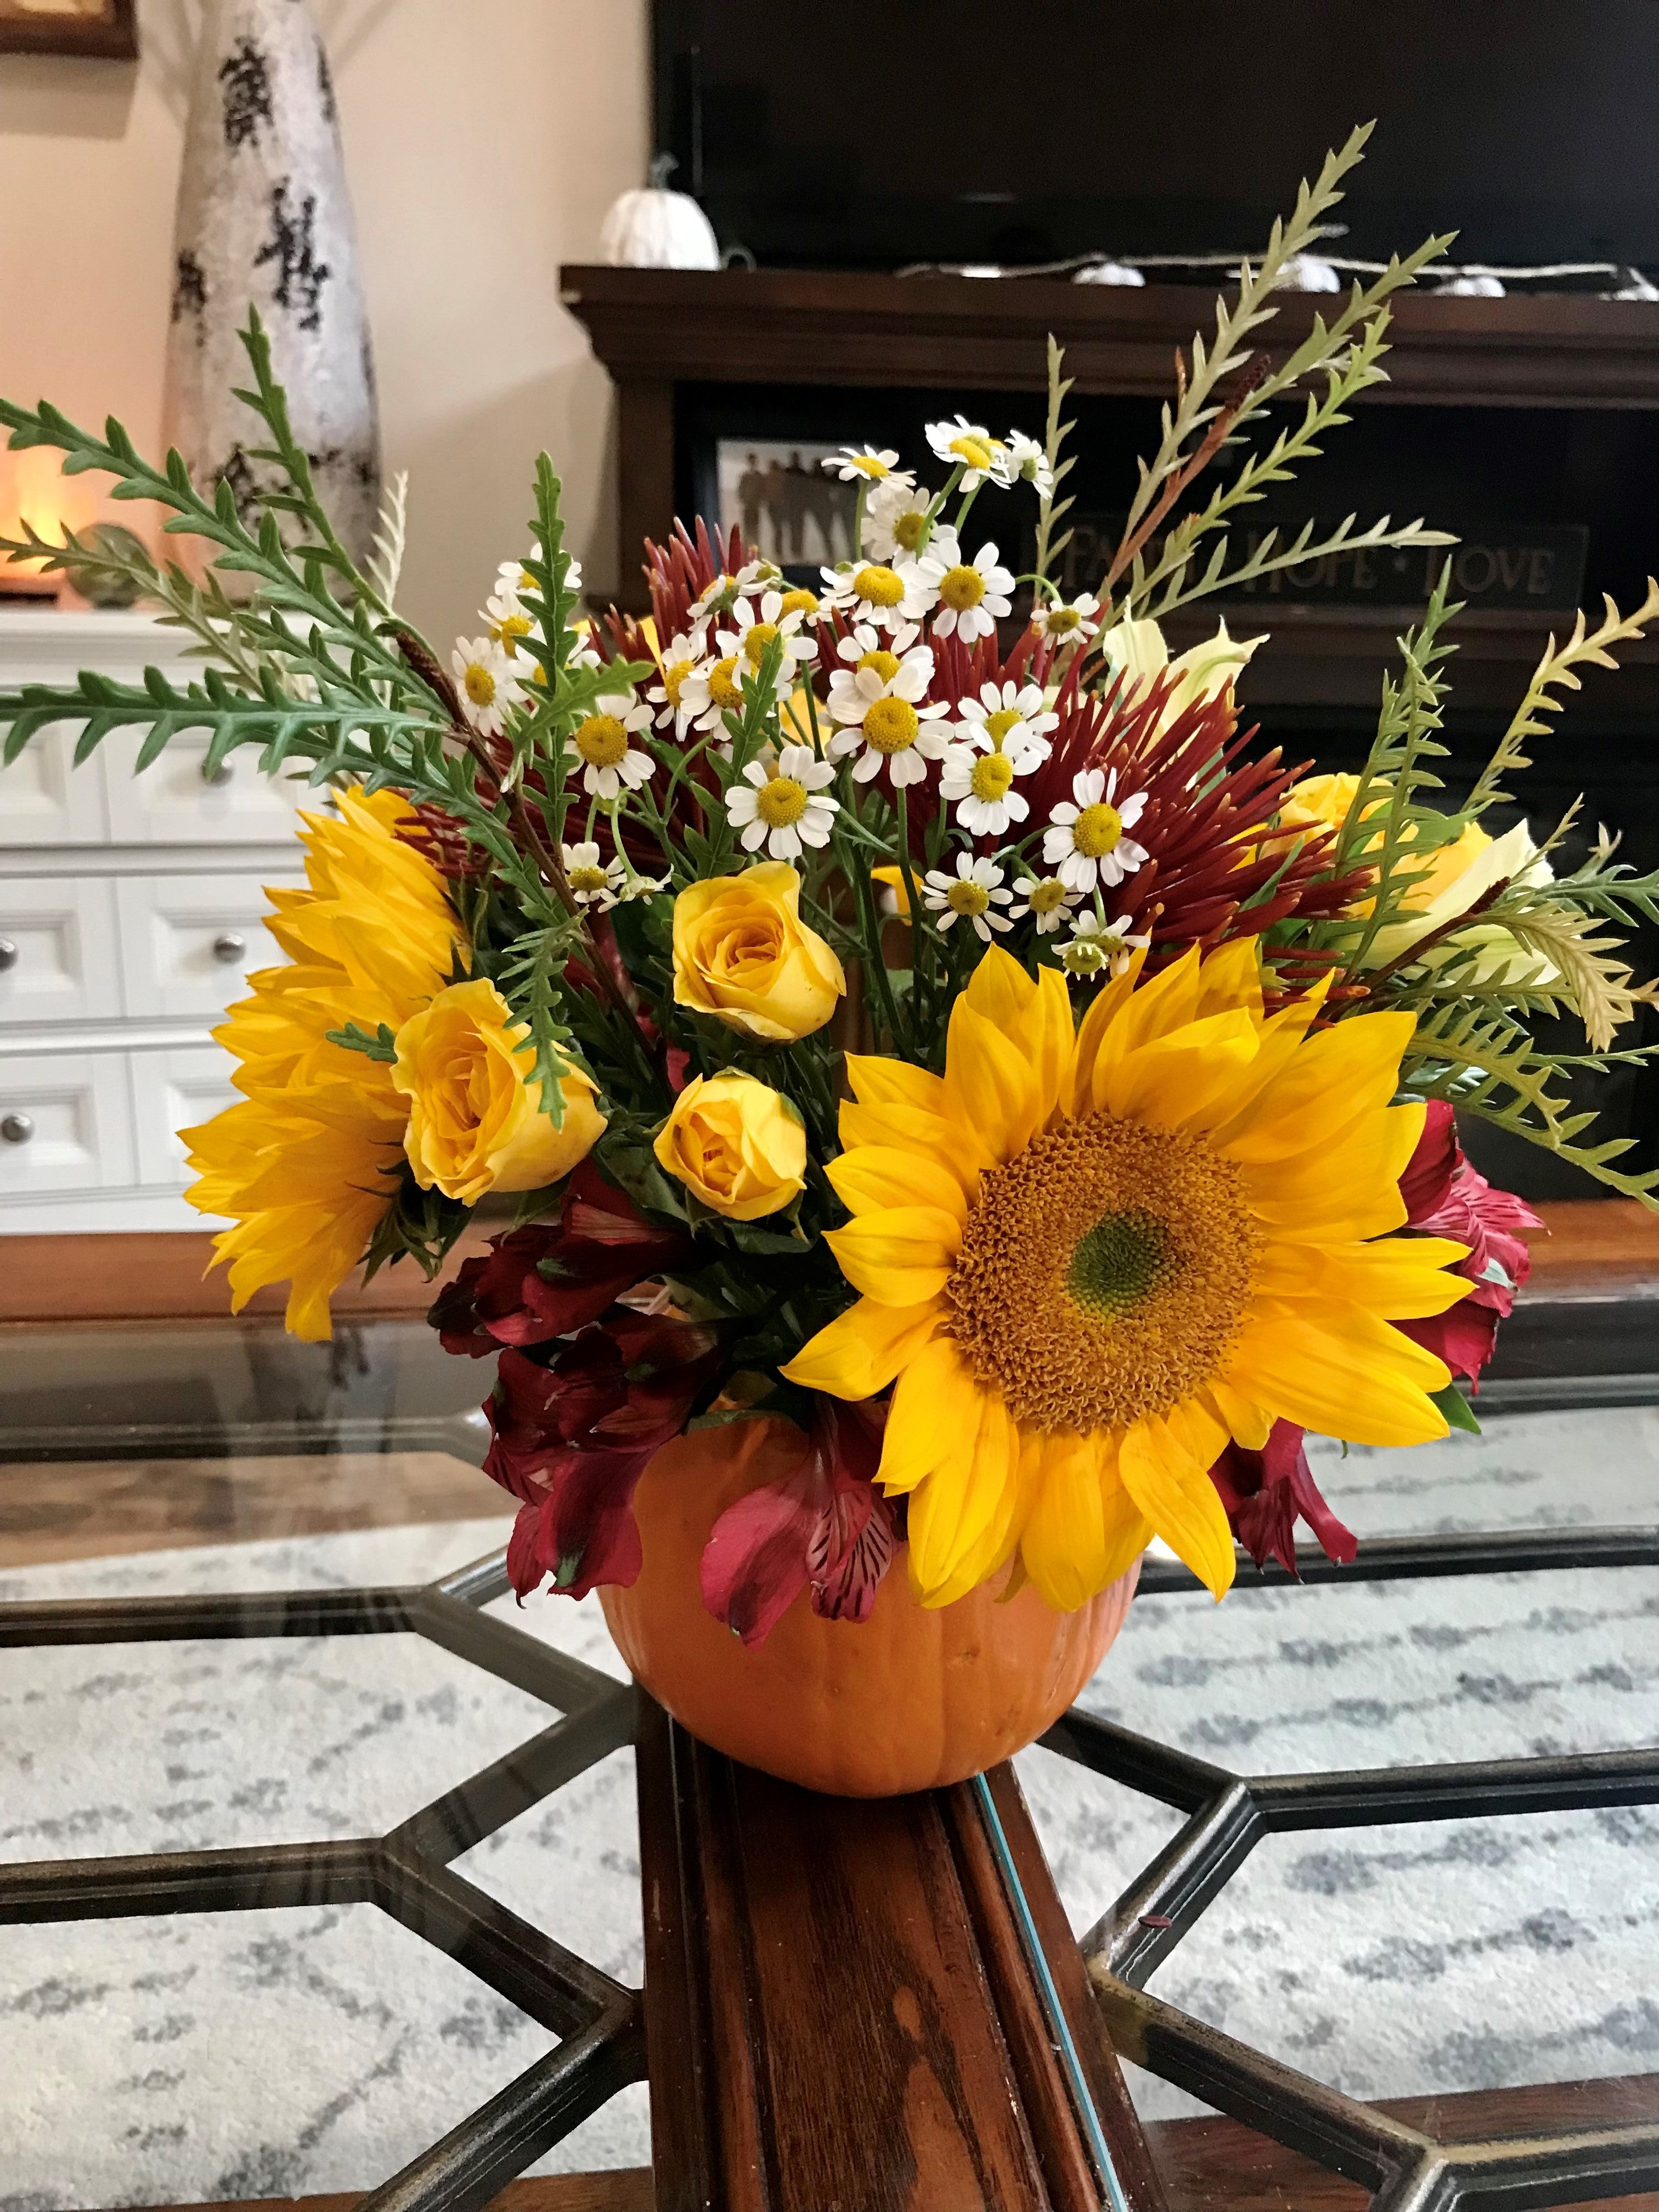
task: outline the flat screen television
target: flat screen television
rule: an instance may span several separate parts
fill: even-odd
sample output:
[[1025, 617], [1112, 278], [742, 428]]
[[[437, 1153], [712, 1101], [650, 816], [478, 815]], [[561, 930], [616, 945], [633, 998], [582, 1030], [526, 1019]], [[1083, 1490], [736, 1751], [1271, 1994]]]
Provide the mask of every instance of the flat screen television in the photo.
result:
[[781, 0], [757, 9], [726, 0], [655, 0], [655, 124], [659, 148], [678, 157], [674, 184], [702, 201], [724, 245], [744, 248], [763, 265], [887, 269], [924, 262], [1030, 264], [1085, 254], [1194, 255], [1255, 249], [1305, 173], [1360, 120], [1376, 120], [1369, 156], [1340, 211], [1348, 231], [1338, 252], [1376, 258], [1455, 226], [1459, 260], [1522, 264], [1591, 260], [1659, 267], [1659, 0], [885, 0], [877, 7]]

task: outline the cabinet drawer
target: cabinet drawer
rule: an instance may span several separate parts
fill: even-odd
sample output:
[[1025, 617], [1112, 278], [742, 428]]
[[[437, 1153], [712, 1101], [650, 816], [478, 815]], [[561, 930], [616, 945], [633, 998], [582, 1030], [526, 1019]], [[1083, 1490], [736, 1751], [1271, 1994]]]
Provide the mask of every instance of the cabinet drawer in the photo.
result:
[[113, 884], [106, 878], [45, 878], [0, 879], [0, 1030], [25, 1024], [110, 1018], [119, 1015], [123, 1005]]
[[231, 1082], [235, 1062], [222, 1048], [214, 1046], [132, 1054], [131, 1064], [134, 1104], [134, 1125], [138, 1180], [143, 1185], [181, 1188], [192, 1180], [177, 1132], [201, 1125], [240, 1098]]
[[131, 1103], [125, 1057], [120, 1054], [0, 1057], [0, 1200], [45, 1193], [97, 1190], [127, 1186], [134, 1181]]
[[[124, 877], [116, 880], [127, 1012], [137, 1018], [180, 1016], [218, 1017], [232, 1001], [244, 995], [245, 974], [278, 963], [284, 957], [264, 926], [269, 906], [262, 878], [217, 873], [197, 876]], [[303, 878], [285, 878], [283, 887], [299, 887]]]
[[11, 764], [0, 769], [0, 849], [106, 842], [108, 835], [102, 775], [95, 758], [77, 770], [72, 762], [81, 724], [51, 724], [33, 736]]
[[258, 772], [255, 747], [240, 750], [221, 767], [216, 781], [207, 782], [204, 773], [209, 739], [207, 732], [183, 731], [171, 739], [158, 759], [140, 775], [134, 771], [145, 732], [141, 731], [113, 732], [100, 749], [111, 817], [120, 843], [213, 845], [279, 842], [296, 834], [298, 807], [320, 811], [328, 793], [307, 788], [300, 763], [291, 775], [270, 779]]

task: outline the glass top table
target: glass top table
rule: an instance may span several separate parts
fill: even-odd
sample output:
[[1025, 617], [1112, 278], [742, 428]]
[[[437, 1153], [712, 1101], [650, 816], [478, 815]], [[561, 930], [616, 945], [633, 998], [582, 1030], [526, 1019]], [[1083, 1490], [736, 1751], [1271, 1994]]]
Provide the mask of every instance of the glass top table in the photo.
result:
[[[920, 1811], [830, 1807], [714, 1761], [635, 1697], [594, 1601], [511, 1601], [501, 1565], [511, 1505], [482, 1475], [481, 1369], [446, 1357], [418, 1323], [363, 1322], [311, 1348], [260, 1322], [0, 1330], [0, 2212], [326, 2198], [384, 2207], [663, 2205], [739, 2200], [795, 2208], [779, 2050], [830, 2076], [865, 2064], [868, 2136], [915, 2138], [893, 2203], [1085, 2203], [1193, 2212], [1658, 2201], [1659, 2087], [1659, 1305], [1534, 1312], [1480, 1405], [1486, 1431], [1414, 1453], [1332, 1449], [1316, 1472], [1362, 1543], [1356, 1570], [1250, 1573], [1220, 1608], [1155, 1553], [1122, 1637], [1067, 1720], [977, 1796], [941, 1792], [937, 1826], [1002, 2057], [1020, 2081], [1034, 2181], [1001, 2179], [988, 2104], [951, 2018], [927, 2064], [961, 2112], [920, 2123], [915, 2078], [884, 2119], [887, 2046], [860, 2052], [860, 2009], [904, 2021], [931, 1985], [913, 1960], [878, 2008], [842, 1989], [837, 1937], [756, 1889], [769, 1850], [814, 1899], [918, 1844]], [[757, 1936], [771, 1910], [810, 1989], [774, 2014]], [[733, 2151], [738, 2069], [763, 2116], [748, 2154]], [[745, 1945], [748, 2014], [722, 2016], [722, 1973]], [[873, 2176], [886, 2144], [842, 2141], [826, 2156]], [[960, 2172], [939, 2145], [973, 2141]]]

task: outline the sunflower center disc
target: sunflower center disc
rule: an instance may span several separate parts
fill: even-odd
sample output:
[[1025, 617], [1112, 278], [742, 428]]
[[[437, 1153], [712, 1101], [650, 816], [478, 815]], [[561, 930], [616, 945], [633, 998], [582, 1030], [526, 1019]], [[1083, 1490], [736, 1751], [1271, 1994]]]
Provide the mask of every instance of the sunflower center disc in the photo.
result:
[[1261, 1236], [1247, 1209], [1241, 1171], [1195, 1137], [1101, 1114], [1066, 1121], [1036, 1138], [1015, 1160], [984, 1175], [945, 1292], [963, 1355], [981, 1379], [999, 1386], [1015, 1419], [1042, 1431], [1119, 1431], [1183, 1402], [1222, 1370], [1249, 1303]]

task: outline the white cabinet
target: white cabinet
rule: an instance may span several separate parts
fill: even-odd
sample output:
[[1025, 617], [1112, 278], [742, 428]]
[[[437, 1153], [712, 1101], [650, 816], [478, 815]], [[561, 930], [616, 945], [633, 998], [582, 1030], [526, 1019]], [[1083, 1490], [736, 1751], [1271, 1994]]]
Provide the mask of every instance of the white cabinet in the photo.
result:
[[[240, 980], [247, 973], [279, 963], [283, 954], [264, 925], [270, 906], [260, 878], [245, 874], [125, 876], [115, 881], [126, 984], [126, 1011], [134, 1017], [196, 1017], [217, 1019], [229, 1002], [245, 994]], [[304, 878], [289, 875], [283, 888], [300, 887]]]
[[[72, 763], [80, 724], [52, 724], [35, 733], [10, 765], [0, 772], [0, 848], [101, 845], [109, 836], [104, 778], [94, 765], [76, 769]], [[0, 672], [0, 681], [12, 680]]]
[[[176, 1130], [204, 1122], [234, 1099], [232, 1060], [210, 1038], [229, 1003], [246, 995], [246, 975], [283, 957], [265, 927], [266, 887], [304, 883], [297, 811], [326, 811], [331, 795], [307, 788], [301, 776], [264, 778], [249, 747], [210, 783], [204, 777], [206, 732], [181, 732], [141, 776], [133, 773], [145, 733], [141, 727], [111, 733], [82, 768], [72, 765], [78, 723], [44, 729], [0, 775], [0, 1232], [203, 1227], [180, 1194], [189, 1178]], [[136, 684], [147, 663], [164, 666], [181, 683], [197, 676], [187, 638], [140, 615], [66, 615], [50, 611], [0, 618], [0, 685], [70, 684], [82, 668]]]
[[45, 877], [0, 879], [0, 1032], [16, 1024], [106, 1020], [119, 1017], [125, 1009], [116, 924], [116, 886], [108, 878]]
[[0, 1198], [116, 1188], [135, 1182], [131, 1101], [125, 1056], [116, 1053], [0, 1057]]

